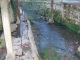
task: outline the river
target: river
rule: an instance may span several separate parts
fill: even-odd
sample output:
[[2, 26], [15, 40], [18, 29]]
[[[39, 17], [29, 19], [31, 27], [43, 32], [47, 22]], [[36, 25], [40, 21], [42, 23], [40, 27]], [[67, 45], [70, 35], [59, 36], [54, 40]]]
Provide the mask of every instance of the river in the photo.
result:
[[35, 39], [35, 40], [39, 54], [42, 59], [43, 60], [80, 60], [80, 57], [75, 55], [75, 52], [77, 49], [76, 45], [77, 46], [76, 42], [80, 42], [80, 34], [78, 34], [70, 30], [66, 27], [60, 24], [56, 23], [52, 24], [48, 24], [47, 21], [46, 21], [42, 19], [37, 18], [41, 16], [32, 11], [28, 11], [24, 10], [27, 14], [27, 16], [30, 20], [31, 17], [32, 19], [31, 23]]

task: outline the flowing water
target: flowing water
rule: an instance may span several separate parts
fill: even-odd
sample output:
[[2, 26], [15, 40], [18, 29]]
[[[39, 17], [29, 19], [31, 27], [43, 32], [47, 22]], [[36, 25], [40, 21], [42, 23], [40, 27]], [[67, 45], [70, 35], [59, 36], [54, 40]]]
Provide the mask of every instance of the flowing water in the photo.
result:
[[[34, 35], [36, 44], [38, 49], [39, 54], [42, 59], [43, 60], [80, 60], [80, 57], [75, 55], [75, 51], [77, 50], [77, 46], [76, 48], [77, 44], [74, 42], [80, 42], [80, 34], [78, 34], [70, 30], [66, 27], [62, 25], [57, 23], [51, 24], [51, 25], [47, 23], [48, 22], [42, 19], [37, 18], [41, 16], [32, 11], [26, 11], [25, 9], [26, 14], [27, 12], [27, 17], [32, 18], [33, 18], [32, 22], [31, 22]], [[54, 56], [56, 57], [53, 57]]]

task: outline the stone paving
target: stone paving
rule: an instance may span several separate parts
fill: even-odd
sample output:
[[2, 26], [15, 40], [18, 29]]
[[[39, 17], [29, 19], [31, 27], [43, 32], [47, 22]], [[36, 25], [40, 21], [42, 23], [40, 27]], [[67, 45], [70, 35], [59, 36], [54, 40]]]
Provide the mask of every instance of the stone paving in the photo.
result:
[[28, 24], [25, 19], [25, 21], [23, 20], [23, 16], [21, 19], [21, 23], [20, 23], [22, 28], [21, 35], [23, 35], [19, 38], [13, 38], [13, 49], [15, 53], [16, 57], [16, 60], [37, 60], [35, 59], [34, 58], [34, 57], [31, 46], [31, 43], [28, 36]]
[[[16, 60], [34, 60], [34, 57], [32, 56], [31, 45], [31, 44], [28, 37], [28, 32], [27, 28], [28, 30], [27, 26], [25, 26], [22, 37], [20, 38], [14, 38], [13, 41], [13, 49], [16, 55]], [[24, 25], [26, 25], [25, 23]]]

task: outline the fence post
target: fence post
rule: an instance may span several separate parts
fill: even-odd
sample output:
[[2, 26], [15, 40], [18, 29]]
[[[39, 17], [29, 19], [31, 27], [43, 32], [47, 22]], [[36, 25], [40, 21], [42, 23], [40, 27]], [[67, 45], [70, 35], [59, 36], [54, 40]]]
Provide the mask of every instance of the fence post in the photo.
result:
[[1, 0], [1, 7], [2, 19], [4, 32], [6, 45], [7, 51], [7, 53], [6, 60], [15, 60], [15, 54], [13, 53], [12, 44], [11, 34], [10, 25], [10, 21], [8, 8], [8, 1], [6, 0]]

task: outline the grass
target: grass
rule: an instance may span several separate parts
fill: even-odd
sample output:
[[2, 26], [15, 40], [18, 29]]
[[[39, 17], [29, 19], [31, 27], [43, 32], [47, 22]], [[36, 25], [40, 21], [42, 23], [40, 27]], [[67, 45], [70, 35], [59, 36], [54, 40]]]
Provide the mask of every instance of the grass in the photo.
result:
[[34, 17], [32, 17], [28, 16], [28, 20], [33, 21], [34, 19]]
[[[55, 47], [54, 46], [52, 50], [50, 47], [47, 47], [43, 49], [43, 55], [42, 60], [64, 60], [64, 57], [66, 59], [73, 60], [73, 59], [77, 60], [79, 59], [75, 58], [75, 56], [69, 52], [67, 52], [61, 53], [61, 54], [56, 51]], [[78, 53], [79, 53], [79, 52], [78, 51]]]
[[49, 47], [43, 49], [43, 53], [44, 57], [43, 55], [43, 60], [56, 60], [60, 57], [59, 56], [55, 49], [52, 51], [51, 52], [52, 48], [51, 50]]

